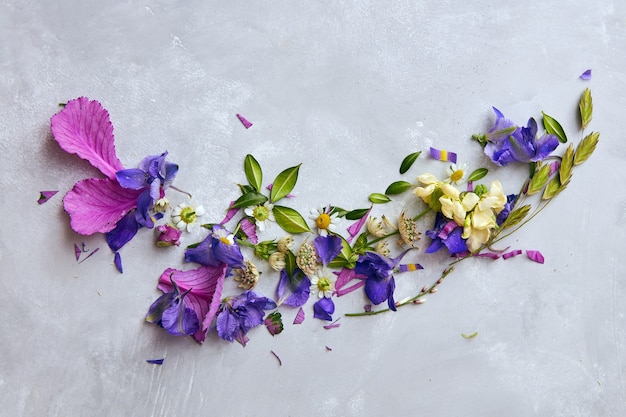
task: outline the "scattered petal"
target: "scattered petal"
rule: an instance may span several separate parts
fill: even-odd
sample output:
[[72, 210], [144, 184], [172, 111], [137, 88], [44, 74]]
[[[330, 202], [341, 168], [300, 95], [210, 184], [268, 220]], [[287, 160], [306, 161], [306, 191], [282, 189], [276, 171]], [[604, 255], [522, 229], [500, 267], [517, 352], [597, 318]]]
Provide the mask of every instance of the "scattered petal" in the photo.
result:
[[237, 117], [246, 129], [249, 129], [253, 124], [240, 114], [236, 114]]
[[37, 202], [41, 205], [42, 204], [46, 203], [51, 197], [58, 193], [58, 191], [40, 191], [40, 196]]
[[332, 315], [335, 311], [335, 307], [334, 303], [331, 298], [327, 298], [323, 297], [318, 300], [313, 306], [314, 312], [314, 317], [318, 319], [323, 320], [332, 321]]
[[341, 324], [340, 323], [336, 323], [341, 319], [338, 319], [333, 322], [333, 323], [323, 326], [325, 330], [326, 328], [327, 330], [340, 327]]
[[249, 218], [245, 218], [241, 220], [240, 225], [241, 229], [250, 240], [251, 243], [256, 244], [258, 243], [258, 238], [256, 232], [256, 226]]
[[489, 258], [494, 260], [499, 259], [501, 255], [497, 253], [491, 252], [485, 252], [474, 255], [474, 256], [478, 257], [482, 257]]
[[585, 80], [591, 80], [592, 76], [592, 71], [593, 70], [589, 69], [585, 71], [579, 76], [580, 79]]
[[159, 359], [147, 359], [146, 362], [151, 364], [162, 365], [165, 359], [163, 358]]
[[532, 250], [527, 250], [526, 253], [529, 259], [530, 259], [535, 262], [542, 264], [544, 263], [544, 257], [541, 253], [540, 251]]
[[114, 264], [117, 270], [121, 273], [123, 273], [123, 270], [121, 257], [119, 252], [115, 252], [114, 259]]
[[325, 346], [326, 350], [328, 351], [332, 351], [332, 348], [331, 348], [327, 346]]
[[282, 366], [282, 362], [280, 358], [274, 351], [270, 351], [274, 357], [278, 360], [279, 366]]
[[223, 225], [227, 223], [236, 215], [239, 210], [239, 208], [233, 208], [232, 206], [234, 203], [234, 201], [231, 201], [229, 208], [224, 218], [219, 224], [223, 226]]
[[80, 249], [77, 244], [74, 244], [74, 248], [75, 252], [76, 261], [79, 261], [80, 257], [82, 253], [81, 247]]
[[502, 257], [505, 260], [512, 257], [522, 254], [522, 250], [517, 249], [519, 250], [514, 250], [503, 254]]
[[264, 323], [270, 334], [273, 336], [282, 332], [284, 327], [283, 325], [281, 313], [277, 311], [274, 311], [265, 318]]
[[300, 307], [293, 322], [293, 324], [300, 324], [304, 321], [305, 317], [305, 313], [302, 307]]
[[373, 207], [372, 205], [367, 212], [367, 213], [357, 221], [349, 227], [348, 228], [347, 230], [350, 236], [347, 240], [350, 244], [354, 238], [358, 235], [363, 226], [367, 221], [369, 217], [369, 215]]
[[372, 311], [372, 305], [370, 304], [368, 304], [364, 306], [364, 311], [368, 313]]
[[100, 248], [97, 248], [94, 250], [82, 260], [79, 262], [78, 262], [79, 264], [85, 261], [93, 255], [98, 252]]
[[457, 154], [453, 152], [451, 152], [444, 150], [439, 150], [431, 147], [430, 150], [430, 156], [434, 159], [445, 162], [449, 162], [456, 163], [457, 161]]

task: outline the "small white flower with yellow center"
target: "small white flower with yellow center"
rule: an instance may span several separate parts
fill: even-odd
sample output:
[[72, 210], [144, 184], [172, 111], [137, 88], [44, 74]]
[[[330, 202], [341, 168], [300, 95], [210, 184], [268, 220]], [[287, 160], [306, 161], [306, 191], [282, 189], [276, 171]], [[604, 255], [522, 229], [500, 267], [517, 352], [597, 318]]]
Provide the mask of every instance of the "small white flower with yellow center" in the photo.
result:
[[274, 205], [268, 202], [263, 203], [265, 204], [246, 208], [244, 211], [247, 216], [254, 218], [257, 228], [262, 232], [264, 231], [269, 221], [275, 221], [274, 215], [272, 211]]
[[318, 233], [322, 236], [326, 236], [330, 230], [330, 232], [335, 232], [337, 228], [336, 222], [338, 215], [336, 212], [331, 214], [327, 213], [326, 210], [322, 209], [321, 210], [313, 209], [311, 212], [310, 218], [314, 220], [317, 228], [318, 228]]
[[174, 224], [178, 229], [184, 231], [191, 232], [198, 228], [197, 218], [202, 216], [205, 214], [205, 210], [202, 205], [195, 207], [190, 206], [185, 203], [181, 203], [173, 210], [171, 218]]
[[334, 286], [336, 279], [335, 274], [329, 271], [325, 268], [323, 268], [314, 275], [310, 277], [311, 282], [310, 291], [311, 295], [315, 297], [316, 296], [321, 299], [322, 298], [331, 298], [332, 294], [334, 291]]
[[452, 184], [459, 185], [464, 183], [467, 171], [467, 164], [451, 164], [447, 169], [448, 179], [445, 181]]

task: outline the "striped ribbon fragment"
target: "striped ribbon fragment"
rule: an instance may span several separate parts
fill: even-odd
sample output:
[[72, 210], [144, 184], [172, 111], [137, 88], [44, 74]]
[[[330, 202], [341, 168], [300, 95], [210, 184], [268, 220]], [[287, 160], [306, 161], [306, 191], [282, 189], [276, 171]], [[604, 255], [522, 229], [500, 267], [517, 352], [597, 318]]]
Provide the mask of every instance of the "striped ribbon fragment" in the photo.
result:
[[450, 152], [446, 150], [439, 150], [431, 147], [430, 150], [430, 156], [435, 159], [440, 161], [447, 162], [456, 163], [457, 161], [457, 154], [453, 152]]

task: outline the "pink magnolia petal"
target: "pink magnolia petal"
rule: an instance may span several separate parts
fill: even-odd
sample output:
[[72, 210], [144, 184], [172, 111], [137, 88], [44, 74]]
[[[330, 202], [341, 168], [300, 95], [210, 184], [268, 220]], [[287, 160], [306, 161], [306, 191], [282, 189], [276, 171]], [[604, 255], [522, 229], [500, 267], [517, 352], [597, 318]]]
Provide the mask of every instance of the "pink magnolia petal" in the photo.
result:
[[85, 96], [69, 101], [63, 110], [52, 117], [51, 122], [51, 129], [55, 139], [66, 152], [77, 155], [86, 160], [108, 177], [114, 179], [115, 173], [124, 168], [116, 155], [114, 143], [113, 126], [110, 121], [109, 114], [97, 100], [90, 101]]
[[89, 235], [99, 232], [104, 233], [111, 231], [119, 220], [129, 211], [136, 206], [136, 200], [141, 191], [122, 188], [115, 180], [93, 178], [77, 182], [72, 189], [66, 195], [63, 200], [65, 210], [71, 216], [71, 228], [80, 234]]
[[201, 328], [192, 335], [196, 341], [201, 343], [205, 340], [207, 331], [216, 314], [220, 304], [223, 285], [226, 274], [227, 265], [222, 263], [220, 266], [213, 267], [203, 266], [193, 270], [182, 271], [171, 268], [167, 269], [161, 274], [157, 288], [164, 292], [173, 292], [173, 287], [170, 280], [170, 276], [175, 281], [179, 288], [181, 293], [191, 290], [184, 298], [186, 305], [194, 310], [202, 324]]
[[535, 262], [542, 264], [544, 264], [544, 256], [539, 251], [535, 250], [527, 250], [526, 253], [529, 259], [530, 259]]

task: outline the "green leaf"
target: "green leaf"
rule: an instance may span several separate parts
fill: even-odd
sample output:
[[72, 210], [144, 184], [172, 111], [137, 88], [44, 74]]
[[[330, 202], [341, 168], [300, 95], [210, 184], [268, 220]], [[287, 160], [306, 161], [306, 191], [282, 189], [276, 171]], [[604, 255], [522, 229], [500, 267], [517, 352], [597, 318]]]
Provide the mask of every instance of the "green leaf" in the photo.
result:
[[342, 208], [334, 206], [331, 206], [330, 209], [329, 215], [331, 215], [337, 213], [337, 217], [341, 218], [347, 215], [349, 211]]
[[262, 170], [257, 160], [249, 153], [245, 158], [244, 165], [244, 169], [246, 177], [249, 183], [257, 192], [261, 192], [262, 182]]
[[581, 120], [582, 127], [583, 131], [588, 125], [592, 119], [593, 106], [591, 93], [589, 89], [590, 88], [586, 88], [581, 97], [579, 104], [579, 108]]
[[389, 185], [386, 190], [384, 194], [391, 195], [400, 194], [411, 188], [412, 185], [409, 182], [405, 181], [396, 181]]
[[265, 318], [264, 323], [270, 334], [273, 336], [282, 332], [284, 328], [282, 320], [282, 314], [278, 311], [274, 311]]
[[546, 132], [549, 134], [555, 135], [561, 143], [566, 143], [567, 139], [566, 135], [562, 127], [558, 121], [545, 113], [546, 112], [542, 112], [543, 116], [543, 122]]
[[559, 171], [559, 175], [561, 184], [568, 182], [571, 176], [574, 162], [574, 151], [573, 144], [570, 144], [566, 150], [561, 160]]
[[288, 276], [291, 277], [294, 273], [297, 265], [295, 256], [291, 250], [288, 250], [285, 254], [285, 270]]
[[268, 199], [265, 195], [260, 194], [254, 191], [245, 193], [241, 196], [233, 203], [232, 208], [242, 208], [264, 204]]
[[348, 220], [358, 220], [360, 219], [369, 212], [370, 208], [364, 208], [362, 209], [356, 209], [346, 213], [345, 218]]
[[244, 194], [252, 192], [257, 192], [257, 190], [255, 190], [253, 186], [247, 185], [238, 184], [238, 186], [242, 194]]
[[[434, 212], [438, 212], [441, 211], [441, 203], [439, 199], [443, 196], [443, 191], [438, 187], [437, 187], [430, 196], [429, 201], [429, 206]], [[476, 193], [477, 189], [475, 188], [474, 192]]]
[[547, 182], [549, 178], [550, 168], [550, 164], [545, 164], [537, 171], [530, 181], [526, 194], [530, 196], [537, 193], [544, 187]]
[[512, 211], [504, 222], [501, 227], [504, 228], [511, 227], [519, 223], [524, 219], [531, 209], [531, 205], [525, 205], [521, 207]]
[[417, 159], [421, 153], [421, 151], [420, 151], [409, 154], [405, 157], [402, 162], [399, 170], [400, 174], [403, 174], [407, 172], [411, 167]]
[[345, 267], [354, 268], [356, 260], [352, 261], [353, 257], [353, 253], [352, 249], [347, 241], [342, 236], [338, 236], [342, 239], [342, 248], [339, 255], [332, 260], [327, 267], [337, 269]]
[[375, 204], [383, 204], [391, 201], [391, 199], [384, 194], [378, 193], [371, 193], [369, 197], [369, 201]]
[[272, 210], [277, 223], [282, 229], [288, 233], [298, 234], [311, 231], [303, 217], [295, 210], [291, 208], [277, 205], [275, 205]]
[[561, 191], [564, 189], [567, 184], [566, 183], [563, 187], [560, 182], [558, 177], [554, 177], [547, 185], [543, 193], [542, 198], [544, 200], [548, 200], [554, 197]]
[[296, 165], [298, 166], [291, 167], [286, 169], [279, 174], [274, 181], [272, 187], [270, 195], [270, 200], [272, 203], [278, 201], [289, 194], [293, 189], [297, 181], [299, 168], [301, 164]]
[[478, 168], [471, 173], [466, 181], [470, 182], [479, 180], [483, 178], [487, 175], [488, 171], [488, 169], [484, 168]]
[[595, 150], [597, 144], [599, 139], [599, 132], [592, 132], [584, 138], [581, 141], [578, 145], [574, 157], [574, 165], [578, 165], [582, 163], [588, 159]]

